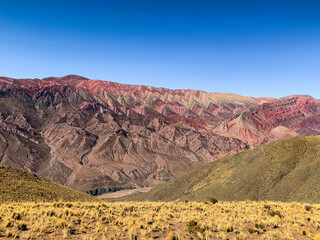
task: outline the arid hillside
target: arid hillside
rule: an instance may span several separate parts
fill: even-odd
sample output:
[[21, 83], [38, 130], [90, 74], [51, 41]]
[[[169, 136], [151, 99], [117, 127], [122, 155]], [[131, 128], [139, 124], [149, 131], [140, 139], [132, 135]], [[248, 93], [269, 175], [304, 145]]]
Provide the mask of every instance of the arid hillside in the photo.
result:
[[184, 176], [157, 187], [145, 194], [133, 196], [133, 199], [138, 200], [158, 201], [189, 200], [205, 201], [211, 198], [227, 201], [243, 201], [248, 200], [261, 201], [263, 200], [293, 202], [291, 201], [320, 203], [320, 158], [320, 137], [296, 137], [280, 140], [237, 154], [229, 156], [207, 165], [194, 170]]
[[14, 79], [0, 76], [0, 165], [13, 167], [27, 170], [61, 184], [84, 191], [107, 192], [113, 189], [139, 187], [151, 187], [168, 180], [176, 178], [197, 167], [229, 155], [282, 138], [299, 135], [316, 135], [320, 133], [319, 115], [320, 101], [307, 96], [293, 96], [280, 99], [258, 98], [246, 97], [234, 94], [211, 93], [193, 90], [174, 90], [144, 86], [120, 84], [106, 81], [92, 80], [74, 75], [57, 78], [53, 77], [42, 79]]
[[97, 198], [93, 197], [88, 194], [82, 193], [77, 191], [55, 183], [51, 182], [43, 177], [39, 177], [35, 175], [25, 171], [14, 169], [0, 167], [0, 204], [5, 203], [16, 202], [41, 202], [66, 201], [73, 202], [71, 201], [82, 202], [95, 202], [99, 201]]

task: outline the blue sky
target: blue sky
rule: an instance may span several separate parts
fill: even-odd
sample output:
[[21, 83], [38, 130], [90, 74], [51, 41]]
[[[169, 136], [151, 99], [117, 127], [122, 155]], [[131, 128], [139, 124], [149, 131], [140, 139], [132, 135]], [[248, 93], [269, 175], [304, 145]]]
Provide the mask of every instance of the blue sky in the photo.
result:
[[176, 89], [197, 89], [213, 92], [229, 92], [252, 96], [279, 97], [295, 94], [308, 94], [320, 99], [320, 1], [270, 0], [232, 1], [146, 0], [92, 1], [70, 0], [41, 1], [35, 0], [0, 0], [0, 75], [18, 78], [38, 78], [76, 74], [91, 78], [131, 84], [139, 84]]

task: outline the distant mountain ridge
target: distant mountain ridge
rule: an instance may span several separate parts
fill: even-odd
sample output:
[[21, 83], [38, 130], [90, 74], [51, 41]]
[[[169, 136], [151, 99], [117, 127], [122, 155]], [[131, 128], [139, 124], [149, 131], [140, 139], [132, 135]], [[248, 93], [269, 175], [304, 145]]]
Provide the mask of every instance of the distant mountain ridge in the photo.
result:
[[157, 118], [161, 120], [172, 122], [183, 122], [192, 127], [198, 128], [202, 128], [206, 127], [208, 123], [216, 124], [217, 120], [233, 115], [236, 112], [241, 112], [257, 105], [257, 101], [250, 97], [245, 97], [233, 94], [208, 93], [203, 91], [189, 90], [174, 90], [138, 85], [133, 85], [121, 84], [113, 82], [96, 80], [90, 80], [86, 78], [74, 75], [69, 75], [64, 77], [58, 78], [51, 77], [42, 79], [20, 79], [0, 78], [0, 87], [3, 91], [8, 90], [14, 93], [22, 91], [35, 98], [39, 97], [39, 93], [45, 90], [53, 94], [59, 93], [65, 97], [70, 97], [71, 91], [74, 91], [81, 96], [82, 100], [106, 105], [110, 111], [129, 117]]
[[146, 86], [121, 84], [107, 81], [93, 80], [74, 75], [70, 75], [63, 77], [51, 77], [43, 79], [14, 79], [0, 76], [0, 165], [25, 169], [62, 184], [86, 191], [103, 187], [117, 187], [154, 186], [165, 180], [177, 177], [198, 166], [237, 152], [282, 138], [300, 135], [318, 135], [320, 131], [320, 101], [309, 96], [294, 96], [278, 99], [246, 97], [234, 94], [211, 93], [193, 90], [173, 90]]

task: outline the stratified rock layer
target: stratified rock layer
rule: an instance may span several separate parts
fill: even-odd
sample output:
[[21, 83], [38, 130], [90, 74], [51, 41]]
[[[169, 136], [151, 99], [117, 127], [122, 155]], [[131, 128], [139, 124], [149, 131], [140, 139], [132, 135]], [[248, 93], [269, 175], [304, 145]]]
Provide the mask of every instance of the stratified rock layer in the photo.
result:
[[91, 80], [75, 75], [70, 75], [61, 78], [31, 79], [22, 79], [0, 78], [0, 165], [25, 169], [62, 184], [83, 190], [113, 187], [153, 186], [163, 181], [182, 175], [196, 166], [213, 161], [228, 155], [281, 138], [298, 135], [316, 135], [320, 133], [319, 101], [307, 96], [293, 96], [281, 99], [256, 99], [233, 94], [224, 94], [190, 90], [173, 90], [135, 85], [128, 85], [105, 81]]

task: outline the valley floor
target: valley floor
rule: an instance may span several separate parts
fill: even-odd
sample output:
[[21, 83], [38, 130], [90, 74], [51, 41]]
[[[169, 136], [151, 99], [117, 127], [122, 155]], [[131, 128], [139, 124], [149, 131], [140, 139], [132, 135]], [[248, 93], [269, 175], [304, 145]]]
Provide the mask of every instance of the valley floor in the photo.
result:
[[19, 239], [130, 239], [315, 239], [320, 240], [320, 205], [314, 204], [267, 202], [220, 202], [216, 204], [200, 202], [121, 202], [112, 203], [100, 201], [95, 203], [68, 203], [64, 202], [44, 203], [8, 203], [0, 204], [0, 238], [3, 239], [20, 237]]
[[132, 194], [143, 193], [150, 191], [153, 188], [151, 187], [147, 187], [143, 188], [137, 188], [125, 190], [116, 191], [116, 192], [105, 193], [97, 196], [100, 199], [104, 200], [120, 198], [132, 195]]

